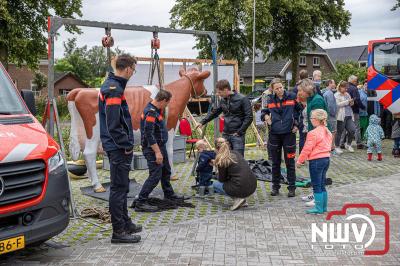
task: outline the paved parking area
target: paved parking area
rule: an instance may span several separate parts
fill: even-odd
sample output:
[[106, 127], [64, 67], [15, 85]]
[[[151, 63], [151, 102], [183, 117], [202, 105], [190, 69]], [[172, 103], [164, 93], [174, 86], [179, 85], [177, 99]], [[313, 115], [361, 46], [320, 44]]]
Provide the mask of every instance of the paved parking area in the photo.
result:
[[[371, 203], [377, 209], [387, 211], [390, 216], [390, 252], [384, 256], [366, 256], [359, 254], [352, 246], [344, 253], [337, 250], [327, 250], [320, 246], [312, 247], [311, 236], [311, 223], [320, 223], [326, 220], [324, 215], [306, 215], [304, 206], [299, 197], [289, 199], [284, 194], [273, 198], [269, 196], [269, 183], [260, 182], [256, 193], [249, 199], [250, 207], [234, 212], [228, 210], [230, 199], [218, 196], [208, 200], [192, 199], [192, 203], [197, 207], [193, 209], [182, 209], [150, 214], [140, 214], [130, 211], [131, 218], [145, 226], [141, 243], [134, 245], [110, 245], [109, 240], [109, 231], [102, 232], [101, 229], [80, 220], [73, 220], [68, 229], [64, 233], [38, 248], [32, 248], [4, 256], [0, 263], [11, 264], [39, 263], [51, 265], [85, 264], [112, 265], [116, 264], [143, 265], [290, 265], [299, 264], [314, 265], [318, 264], [353, 265], [400, 265], [400, 219], [400, 180], [398, 159], [392, 158], [390, 154], [390, 142], [385, 142], [385, 156], [383, 162], [367, 162], [365, 151], [333, 157], [329, 175], [334, 183], [330, 188], [330, 210], [340, 210], [344, 203]], [[74, 194], [79, 208], [86, 206], [106, 206], [106, 202], [80, 195], [79, 187], [88, 184], [87, 180], [73, 181]], [[189, 163], [177, 165], [181, 179], [173, 184], [179, 192], [190, 193], [190, 186], [194, 181], [187, 175], [192, 164]], [[246, 153], [248, 158], [262, 158], [263, 152], [253, 149]], [[146, 178], [146, 171], [135, 171], [131, 174], [140, 182]], [[307, 194], [311, 189], [300, 189], [297, 194]], [[382, 232], [377, 230], [378, 242], [382, 243]], [[299, 171], [305, 176], [308, 170], [304, 168]]]
[[[384, 141], [384, 159], [381, 163], [377, 161], [369, 162], [366, 159], [366, 150], [358, 150], [354, 153], [345, 153], [338, 157], [332, 157], [330, 168], [327, 176], [332, 178], [334, 183], [331, 187], [335, 187], [355, 183], [400, 173], [399, 163], [400, 159], [393, 158], [391, 154], [392, 141]], [[139, 213], [129, 210], [131, 218], [146, 227], [144, 228], [151, 229], [160, 226], [172, 225], [178, 223], [224, 213], [229, 211], [230, 200], [222, 196], [215, 196], [213, 199], [207, 200], [192, 198], [191, 202], [197, 207], [193, 209], [189, 208], [181, 208], [159, 213]], [[54, 240], [65, 245], [74, 245], [83, 244], [95, 240], [99, 240], [109, 237], [110, 231], [104, 231], [100, 228], [92, 225], [81, 220], [72, 220], [68, 229], [58, 236]], [[87, 179], [82, 180], [72, 180], [73, 194], [78, 210], [81, 210], [88, 207], [100, 207], [107, 208], [108, 204], [107, 202], [82, 195], [79, 188], [90, 185]], [[190, 187], [194, 182], [194, 177], [190, 176], [193, 161], [190, 159], [185, 163], [175, 165], [179, 177], [178, 181], [173, 182], [173, 186], [177, 192], [191, 195], [193, 192]], [[269, 195], [270, 189], [270, 183], [266, 182], [258, 182], [257, 192], [249, 198], [249, 204], [255, 208], [261, 208], [267, 203], [273, 202], [277, 200]], [[246, 151], [246, 159], [256, 159], [265, 158], [266, 152], [255, 148], [251, 148]], [[143, 183], [148, 175], [147, 170], [143, 171], [136, 170], [131, 172], [131, 178], [135, 178], [139, 183]], [[99, 174], [102, 181], [107, 182], [109, 174], [108, 171], [99, 170]], [[298, 170], [299, 174], [303, 176], [308, 176], [308, 170], [306, 166]], [[298, 189], [298, 194], [308, 194], [312, 189]], [[110, 225], [106, 224], [103, 227], [110, 229]], [[89, 221], [97, 222], [99, 221], [90, 219]]]

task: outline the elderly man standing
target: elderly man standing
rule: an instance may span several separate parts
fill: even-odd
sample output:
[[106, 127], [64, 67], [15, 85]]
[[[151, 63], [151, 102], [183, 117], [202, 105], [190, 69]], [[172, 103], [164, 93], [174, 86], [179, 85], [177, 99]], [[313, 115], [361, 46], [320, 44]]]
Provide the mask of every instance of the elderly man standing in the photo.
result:
[[367, 107], [368, 109], [368, 103], [367, 86], [367, 82], [364, 82], [364, 85], [360, 88], [359, 89], [360, 99], [363, 104], [365, 108], [360, 108], [360, 128], [361, 138], [364, 142], [365, 139], [365, 136], [366, 130], [369, 124], [369, 119], [368, 112]]
[[313, 73], [313, 78], [314, 88], [316, 92], [317, 93], [321, 96], [322, 96], [321, 89], [321, 84], [322, 72], [319, 70], [315, 70]]
[[351, 107], [353, 111], [354, 117], [354, 122], [356, 127], [355, 136], [356, 141], [358, 150], [359, 149], [363, 149], [364, 147], [362, 144], [361, 134], [360, 129], [360, 109], [365, 109], [366, 107], [362, 102], [360, 98], [360, 95], [357, 87], [358, 83], [358, 79], [356, 75], [351, 75], [348, 79], [349, 85], [347, 91], [350, 95], [354, 102], [354, 105]]
[[332, 149], [336, 148], [334, 143], [337, 125], [336, 115], [337, 111], [337, 108], [336, 99], [334, 95], [336, 92], [336, 86], [335, 81], [331, 79], [331, 80], [326, 81], [328, 85], [325, 92], [323, 95], [323, 97], [325, 101], [327, 106], [328, 116], [328, 126], [330, 129], [332, 133]]

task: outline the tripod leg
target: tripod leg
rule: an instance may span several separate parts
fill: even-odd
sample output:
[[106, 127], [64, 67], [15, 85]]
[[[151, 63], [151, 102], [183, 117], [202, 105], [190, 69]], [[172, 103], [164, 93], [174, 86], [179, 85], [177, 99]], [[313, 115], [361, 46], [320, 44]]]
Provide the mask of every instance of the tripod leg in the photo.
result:
[[[64, 142], [63, 140], [61, 128], [59, 122], [59, 118], [57, 106], [56, 101], [57, 100], [53, 99], [53, 108], [55, 116], [55, 123], [57, 130], [59, 140], [62, 154], [64, 162], [64, 165], [68, 173], [67, 162], [65, 152]], [[72, 189], [70, 178], [68, 174], [68, 181], [68, 182], [70, 194], [71, 212], [73, 218], [77, 217], [76, 216], [76, 212], [75, 205], [73, 198]]]
[[[75, 202], [73, 196], [70, 176], [68, 174], [68, 183], [70, 194], [70, 206], [72, 219], [80, 219], [86, 222], [94, 225], [98, 227], [104, 229], [101, 231], [111, 230], [107, 228], [95, 223], [85, 219], [81, 217], [80, 216], [76, 209]], [[57, 130], [60, 143], [61, 150], [64, 162], [64, 166], [67, 171], [67, 162], [65, 152], [64, 142], [63, 141], [62, 134], [58, 112], [56, 101], [57, 100], [53, 99], [53, 108], [55, 115], [55, 123]]]

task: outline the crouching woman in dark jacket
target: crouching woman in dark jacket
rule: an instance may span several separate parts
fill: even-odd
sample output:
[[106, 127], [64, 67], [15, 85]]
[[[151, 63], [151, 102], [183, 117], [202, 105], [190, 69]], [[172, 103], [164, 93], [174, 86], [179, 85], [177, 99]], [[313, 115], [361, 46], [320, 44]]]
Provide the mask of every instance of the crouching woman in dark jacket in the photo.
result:
[[252, 172], [247, 162], [239, 152], [230, 150], [229, 143], [223, 138], [218, 138], [216, 142], [216, 157], [214, 163], [218, 170], [218, 181], [213, 181], [214, 192], [221, 194], [230, 196], [234, 201], [231, 210], [236, 210], [243, 206], [247, 206], [246, 199], [256, 191], [257, 183], [256, 178]]

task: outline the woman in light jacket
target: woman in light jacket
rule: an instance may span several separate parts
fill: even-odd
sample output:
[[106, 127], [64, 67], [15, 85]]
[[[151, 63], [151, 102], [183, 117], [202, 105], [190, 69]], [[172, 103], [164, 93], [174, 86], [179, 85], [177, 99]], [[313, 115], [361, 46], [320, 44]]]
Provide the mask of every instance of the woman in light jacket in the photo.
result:
[[338, 86], [338, 90], [335, 96], [337, 107], [337, 112], [336, 116], [337, 120], [337, 133], [335, 139], [335, 143], [336, 147], [335, 150], [338, 155], [344, 152], [340, 148], [340, 140], [343, 133], [345, 130], [347, 133], [347, 142], [345, 145], [346, 149], [350, 152], [355, 152], [351, 145], [352, 141], [353, 141], [356, 128], [354, 121], [354, 117], [353, 112], [351, 107], [354, 103], [354, 101], [351, 97], [347, 92], [348, 83], [345, 81], [341, 81]]

